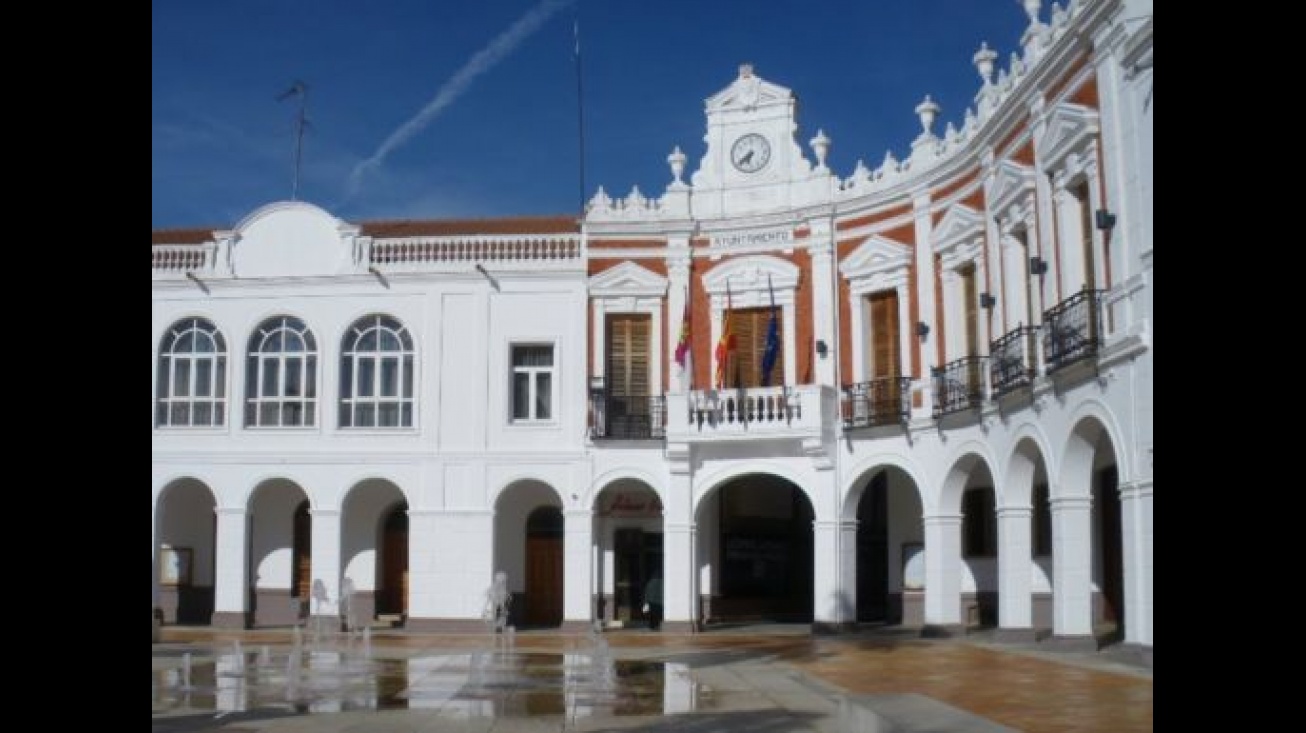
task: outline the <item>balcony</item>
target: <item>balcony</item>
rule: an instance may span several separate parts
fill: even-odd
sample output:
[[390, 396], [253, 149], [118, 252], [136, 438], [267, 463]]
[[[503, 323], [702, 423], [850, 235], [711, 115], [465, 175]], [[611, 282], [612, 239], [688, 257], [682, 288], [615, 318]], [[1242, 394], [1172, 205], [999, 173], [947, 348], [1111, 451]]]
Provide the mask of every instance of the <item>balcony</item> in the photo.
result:
[[1019, 326], [990, 344], [990, 375], [992, 395], [995, 399], [1022, 387], [1031, 385], [1037, 370], [1037, 362], [1035, 337], [1037, 329], [1027, 326]]
[[893, 424], [905, 424], [910, 420], [911, 402], [910, 396], [911, 379], [907, 377], [888, 377], [850, 385], [843, 390], [841, 410], [844, 429], [865, 428]]
[[972, 356], [955, 360], [933, 370], [934, 404], [933, 415], [936, 419], [945, 415], [980, 408], [984, 397], [983, 393], [984, 357]]
[[802, 385], [693, 391], [685, 395], [671, 395], [669, 409], [668, 439], [693, 442], [711, 439], [786, 438], [813, 438], [822, 435], [823, 419], [831, 419], [834, 406], [834, 389], [817, 385]]
[[1103, 343], [1102, 297], [1105, 291], [1091, 290], [1086, 288], [1045, 312], [1043, 318], [1043, 353], [1046, 370], [1049, 374], [1084, 359], [1096, 356]]
[[591, 438], [595, 440], [662, 440], [666, 434], [665, 398], [661, 396], [613, 396], [603, 389], [592, 389], [590, 393], [591, 425]]

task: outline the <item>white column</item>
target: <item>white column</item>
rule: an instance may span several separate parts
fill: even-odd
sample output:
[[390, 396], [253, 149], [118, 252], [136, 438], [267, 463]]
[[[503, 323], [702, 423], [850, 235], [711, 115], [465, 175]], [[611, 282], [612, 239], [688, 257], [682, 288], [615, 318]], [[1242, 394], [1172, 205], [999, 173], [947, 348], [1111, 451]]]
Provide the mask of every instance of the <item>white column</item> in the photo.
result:
[[697, 595], [695, 526], [693, 520], [691, 479], [687, 462], [676, 461], [672, 468], [671, 480], [664, 512], [664, 621], [671, 626], [688, 625], [691, 629], [697, 619]]
[[[915, 242], [916, 295], [919, 307], [918, 320], [910, 319], [910, 301], [901, 301], [900, 306], [907, 324], [907, 331], [911, 348], [920, 350], [920, 371], [917, 379], [926, 386], [921, 391], [921, 404], [913, 413], [919, 416], [932, 416], [934, 396], [929, 379], [933, 368], [938, 366], [936, 340], [939, 336], [935, 297], [934, 253], [929, 244], [932, 240], [932, 215], [929, 208], [931, 201], [928, 191], [914, 196]], [[917, 321], [927, 323], [931, 329], [930, 334], [923, 340], [917, 336]], [[910, 352], [904, 352], [905, 365], [910, 366]]]
[[593, 539], [593, 512], [588, 508], [564, 510], [564, 623], [577, 622], [588, 624], [592, 622], [593, 610], [591, 602], [591, 591], [593, 584], [591, 559]]
[[216, 509], [217, 523], [215, 542], [216, 566], [214, 582], [215, 588], [214, 610], [215, 616], [214, 625], [244, 627], [244, 614], [248, 611], [247, 567], [248, 563], [248, 514], [243, 507], [224, 507]]
[[342, 536], [341, 529], [341, 511], [333, 508], [327, 509], [311, 508], [311, 567], [313, 585], [320, 579], [325, 585], [327, 594], [333, 603], [319, 609], [316, 601], [310, 596], [308, 600], [310, 614], [335, 615], [339, 595], [341, 569], [340, 565]]
[[1051, 501], [1053, 528], [1053, 566], [1054, 634], [1058, 636], [1088, 636], [1092, 634], [1092, 583], [1091, 498], [1087, 496], [1055, 497]]
[[857, 541], [858, 521], [854, 519], [842, 519], [839, 524], [839, 550], [840, 554], [839, 589], [840, 597], [844, 605], [844, 623], [856, 624], [858, 603], [857, 586]]
[[691, 524], [668, 522], [664, 526], [664, 600], [665, 622], [678, 625], [687, 624], [692, 628], [697, 618], [697, 584], [694, 571], [695, 527]]
[[813, 567], [814, 624], [837, 627], [854, 622], [856, 617], [856, 520], [815, 520], [813, 524], [814, 540]]
[[1152, 484], [1151, 480], [1120, 485], [1123, 548], [1124, 580], [1125, 629], [1127, 642], [1152, 647], [1153, 589], [1152, 569], [1153, 565]]
[[1003, 629], [1032, 629], [1032, 612], [1031, 579], [1032, 568], [1031, 507], [1002, 507], [997, 510], [999, 538], [998, 569], [999, 604], [999, 627]]
[[948, 515], [928, 515], [923, 518], [925, 541], [925, 624], [937, 626], [960, 626], [961, 560], [961, 514]]
[[812, 265], [813, 309], [813, 342], [810, 346], [815, 354], [815, 341], [823, 341], [828, 347], [828, 355], [824, 358], [815, 355], [815, 374], [817, 384], [834, 386], [835, 382], [835, 363], [837, 358], [836, 313], [836, 300], [833, 254], [832, 223], [829, 218], [809, 220], [809, 253]]

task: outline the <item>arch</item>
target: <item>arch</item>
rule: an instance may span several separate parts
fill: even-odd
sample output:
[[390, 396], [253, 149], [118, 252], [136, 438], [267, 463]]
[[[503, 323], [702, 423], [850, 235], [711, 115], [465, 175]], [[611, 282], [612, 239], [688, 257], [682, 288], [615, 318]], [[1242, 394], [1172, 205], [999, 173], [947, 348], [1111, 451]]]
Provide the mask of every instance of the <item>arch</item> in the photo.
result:
[[1053, 488], [1053, 496], [1088, 496], [1087, 484], [1076, 483], [1076, 477], [1085, 476], [1091, 469], [1097, 444], [1103, 436], [1113, 453], [1121, 482], [1126, 482], [1131, 475], [1127, 454], [1119, 448], [1126, 444], [1120, 439], [1124, 436], [1108, 406], [1095, 399], [1090, 399], [1079, 404], [1069, 417], [1068, 423], [1071, 427], [1057, 460], [1056, 482]]
[[246, 505], [249, 518], [249, 576], [247, 580], [252, 601], [251, 610], [255, 626], [288, 625], [298, 621], [298, 608], [291, 609], [291, 599], [296, 597], [307, 598], [311, 580], [309, 563], [310, 558], [296, 553], [296, 547], [305, 547], [311, 538], [300, 535], [310, 530], [296, 522], [299, 508], [309, 502], [308, 493], [301, 485], [290, 479], [277, 477], [259, 481], [249, 494]]
[[515, 478], [505, 483], [494, 498], [494, 534], [493, 571], [506, 573], [509, 590], [514, 596], [510, 612], [510, 623], [521, 625], [528, 622], [543, 625], [555, 625], [557, 604], [562, 598], [565, 579], [562, 536], [530, 536], [528, 524], [532, 513], [544, 507], [559, 514], [566, 505], [559, 491], [549, 483], [536, 478]]
[[396, 583], [403, 584], [408, 562], [408, 548], [406, 540], [400, 545], [391, 544], [386, 530], [390, 516], [396, 511], [406, 512], [411, 505], [406, 495], [395, 482], [384, 478], [370, 478], [356, 482], [345, 492], [341, 504], [340, 562], [339, 566], [341, 586], [351, 584], [354, 592], [349, 601], [350, 615], [355, 620], [374, 618], [383, 598], [396, 598], [401, 607], [406, 607], [405, 589], [391, 587]]
[[923, 489], [925, 473], [923, 468], [907, 458], [893, 453], [881, 453], [868, 456], [854, 465], [846, 475], [850, 477], [842, 490], [841, 514], [840, 520], [856, 520], [858, 505], [868, 477], [874, 471], [884, 467], [891, 467], [899, 469], [909, 478], [916, 488], [918, 500], [923, 510], [930, 505], [926, 502], [926, 494]]
[[325, 210], [313, 204], [304, 201], [294, 200], [283, 200], [266, 204], [252, 211], [239, 221], [234, 228], [234, 232], [243, 232], [249, 229], [263, 219], [272, 217], [280, 213], [298, 212], [321, 217], [333, 225], [342, 223]]
[[904, 577], [904, 571], [910, 564], [913, 569], [920, 560], [909, 562], [913, 551], [919, 559], [924, 540], [922, 485], [896, 456], [883, 456], [895, 460], [863, 461], [846, 492], [840, 520], [846, 525], [855, 525], [852, 535], [855, 562], [844, 567], [842, 579], [845, 591], [850, 593], [849, 603], [855, 605], [854, 618], [859, 621], [918, 624], [923, 622], [923, 596], [916, 580]]
[[1017, 426], [1011, 433], [1011, 448], [1005, 462], [1001, 462], [998, 475], [1002, 480], [1002, 491], [999, 497], [999, 506], [1026, 507], [1029, 502], [1029, 490], [1036, 464], [1041, 461], [1048, 479], [1055, 475], [1053, 457], [1048, 437], [1039, 424], [1028, 422]]
[[646, 588], [650, 579], [664, 577], [663, 548], [664, 498], [651, 482], [652, 475], [636, 469], [608, 471], [595, 485], [599, 488], [592, 493], [593, 527], [593, 542], [596, 549], [595, 584], [597, 617], [606, 622], [618, 622], [625, 627], [645, 620], [651, 625], [655, 622], [644, 609]]
[[[720, 487], [739, 478], [750, 475], [772, 475], [786, 480], [800, 490], [814, 510], [820, 504], [804, 485], [804, 477], [784, 463], [777, 461], [754, 461], [745, 463], [735, 462], [695, 476], [692, 497], [691, 516], [696, 516], [703, 501]], [[816, 519], [823, 519], [818, 513]]]
[[316, 510], [331, 509], [341, 512], [342, 517], [345, 510], [345, 504], [352, 492], [361, 485], [376, 482], [392, 485], [402, 496], [404, 501], [412, 507], [414, 502], [399, 480], [392, 476], [374, 472], [372, 473], [360, 473], [341, 482], [334, 492], [324, 497], [319, 501], [314, 501], [314, 495], [310, 494], [311, 507]]
[[941, 514], [960, 514], [962, 495], [977, 466], [982, 466], [989, 476], [991, 482], [995, 482], [998, 474], [996, 470], [997, 462], [993, 459], [990, 447], [978, 441], [969, 440], [957, 446], [944, 464], [949, 466], [944, 475], [934, 512]]
[[771, 471], [769, 465], [755, 465], [751, 471], [734, 468], [718, 473], [695, 503], [694, 518], [696, 529], [695, 577], [702, 581], [699, 600], [704, 610], [701, 615], [707, 622], [738, 621], [809, 622], [816, 617], [815, 501], [787, 472]]
[[218, 496], [207, 483], [193, 477], [180, 477], [165, 484], [159, 492], [155, 507], [154, 565], [158, 584], [158, 606], [166, 623], [209, 624], [214, 608], [214, 593], [216, 570], [216, 532]]
[[666, 488], [661, 481], [650, 472], [641, 468], [633, 467], [621, 467], [607, 471], [593, 479], [584, 497], [586, 505], [593, 506], [599, 495], [608, 485], [621, 481], [636, 481], [644, 484], [651, 490], [658, 495], [659, 500], [665, 505], [666, 501]]

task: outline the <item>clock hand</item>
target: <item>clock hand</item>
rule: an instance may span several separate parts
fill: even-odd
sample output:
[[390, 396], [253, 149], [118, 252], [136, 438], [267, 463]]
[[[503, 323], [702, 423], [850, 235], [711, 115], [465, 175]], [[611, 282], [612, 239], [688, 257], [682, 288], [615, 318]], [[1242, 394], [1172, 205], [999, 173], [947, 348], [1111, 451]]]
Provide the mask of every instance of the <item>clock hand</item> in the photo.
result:
[[749, 150], [744, 156], [742, 156], [738, 162], [741, 166], [750, 162], [753, 156], [754, 152], [753, 150]]

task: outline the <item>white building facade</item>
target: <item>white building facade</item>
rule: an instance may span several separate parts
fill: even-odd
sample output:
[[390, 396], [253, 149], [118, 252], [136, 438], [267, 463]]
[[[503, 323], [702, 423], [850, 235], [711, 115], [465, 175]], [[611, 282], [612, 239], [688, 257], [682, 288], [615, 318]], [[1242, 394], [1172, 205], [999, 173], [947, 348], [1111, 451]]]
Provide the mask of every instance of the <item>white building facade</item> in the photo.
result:
[[975, 53], [981, 86], [962, 123], [933, 132], [938, 108], [927, 97], [917, 109], [923, 130], [906, 157], [839, 177], [825, 163], [832, 142], [821, 132], [801, 142], [793, 93], [742, 66], [736, 79], [705, 102], [707, 152], [693, 165], [677, 147], [668, 158], [672, 181], [659, 197], [594, 195], [584, 217], [351, 223], [302, 202], [271, 203], [227, 231], [154, 231], [152, 245], [152, 607], [169, 623], [282, 626], [310, 614], [399, 621], [412, 630], [483, 629], [487, 590], [497, 570], [507, 573], [518, 626], [641, 625], [649, 579], [662, 578], [666, 628], [695, 629], [751, 620], [796, 621], [831, 630], [863, 623], [903, 623], [941, 634], [985, 624], [1006, 637], [1091, 645], [1107, 635], [1152, 651], [1152, 3], [1081, 0], [1044, 12], [1032, 1], [1022, 47], [1001, 70], [987, 46]]

